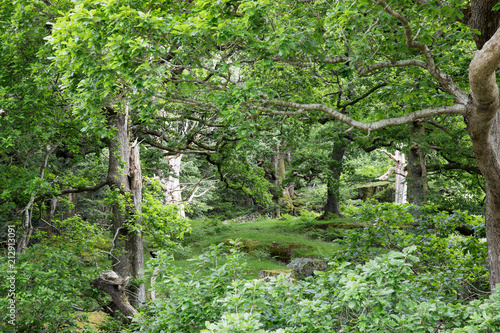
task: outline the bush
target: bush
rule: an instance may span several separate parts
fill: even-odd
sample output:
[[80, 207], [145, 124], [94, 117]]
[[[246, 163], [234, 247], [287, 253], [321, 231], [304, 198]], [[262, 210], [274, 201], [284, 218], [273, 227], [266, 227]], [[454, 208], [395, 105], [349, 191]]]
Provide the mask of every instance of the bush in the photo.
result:
[[163, 296], [150, 304], [146, 312], [149, 317], [141, 325], [140, 332], [147, 332], [199, 332], [205, 322], [218, 320], [222, 314], [217, 300], [224, 295], [231, 284], [235, 279], [239, 278], [244, 266], [241, 261], [243, 254], [236, 250], [237, 244], [227, 249], [222, 243], [218, 245], [212, 245], [209, 251], [191, 260], [199, 267], [194, 271], [187, 271], [170, 265], [171, 258], [164, 252], [160, 252], [158, 258], [151, 261], [147, 272], [153, 275], [154, 268], [158, 270], [157, 282], [154, 286], [156, 293]]
[[[15, 286], [15, 296], [13, 296], [16, 306], [16, 326], [8, 325], [2, 328], [2, 332], [74, 332], [78, 321], [85, 321], [84, 315], [77, 315], [74, 307], [87, 309], [93, 307], [92, 300], [96, 292], [91, 288], [89, 282], [96, 273], [91, 269], [85, 268], [85, 263], [71, 252], [63, 249], [53, 248], [40, 244], [28, 248], [25, 254], [20, 254], [16, 261]], [[10, 301], [9, 292], [11, 270], [6, 259], [0, 266], [0, 308], [6, 309]], [[2, 323], [8, 323], [11, 319], [6, 311], [2, 316]]]
[[[455, 332], [495, 332], [500, 330], [500, 293], [486, 300], [477, 300], [467, 303], [457, 297], [456, 284], [450, 283], [453, 272], [444, 274], [422, 270], [423, 264], [418, 255], [422, 255], [417, 246], [406, 247], [401, 251], [392, 251], [357, 265], [348, 262], [332, 261], [328, 272], [319, 272], [316, 277], [309, 277], [302, 281], [295, 281], [286, 275], [263, 279], [243, 280], [239, 278], [243, 268], [240, 254], [235, 247], [226, 248], [222, 244], [211, 247], [210, 251], [194, 259], [198, 267], [195, 271], [181, 272], [173, 270], [168, 264], [165, 253], [155, 260], [150, 270], [157, 266], [160, 271], [155, 288], [162, 297], [151, 304], [146, 312], [149, 316], [141, 325], [140, 332], [221, 332], [299, 333], [334, 332]], [[455, 275], [460, 275], [464, 271], [456, 270]]]
[[[218, 300], [223, 309], [221, 318], [215, 324], [207, 323], [208, 332], [238, 332], [229, 330], [239, 323], [251, 328], [257, 332], [400, 332], [494, 332], [500, 329], [500, 316], [497, 311], [499, 304], [494, 302], [500, 298], [496, 295], [486, 302], [476, 301], [467, 304], [456, 300], [443, 298], [444, 293], [438, 291], [430, 292], [427, 286], [434, 276], [416, 273], [413, 266], [420, 261], [412, 253], [416, 251], [416, 247], [409, 247], [400, 252], [393, 251], [369, 261], [364, 265], [354, 266], [348, 263], [336, 265], [328, 273], [319, 273], [319, 277], [295, 282], [283, 276], [269, 278], [269, 281], [258, 280], [234, 281], [228, 291], [225, 297]], [[483, 315], [486, 322], [480, 320]]]

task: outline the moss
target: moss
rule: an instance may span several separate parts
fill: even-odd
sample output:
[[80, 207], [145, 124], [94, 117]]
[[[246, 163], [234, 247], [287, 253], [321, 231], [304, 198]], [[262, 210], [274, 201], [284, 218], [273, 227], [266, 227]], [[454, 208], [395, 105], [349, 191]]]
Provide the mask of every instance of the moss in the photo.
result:
[[381, 202], [394, 202], [394, 190], [395, 186], [392, 182], [384, 181], [378, 182], [372, 182], [358, 186], [355, 189], [358, 193], [357, 197], [352, 199], [358, 199], [365, 200], [370, 198], [375, 199]]
[[293, 279], [295, 277], [292, 269], [279, 269], [275, 270], [261, 270], [259, 273], [259, 278], [272, 277], [278, 276], [281, 274], [290, 274]]
[[266, 247], [266, 250], [270, 253], [271, 257], [275, 258], [277, 260], [287, 263], [292, 259], [294, 252], [295, 249], [304, 248], [308, 248], [309, 246], [298, 244], [288, 244], [272, 243], [271, 245]]

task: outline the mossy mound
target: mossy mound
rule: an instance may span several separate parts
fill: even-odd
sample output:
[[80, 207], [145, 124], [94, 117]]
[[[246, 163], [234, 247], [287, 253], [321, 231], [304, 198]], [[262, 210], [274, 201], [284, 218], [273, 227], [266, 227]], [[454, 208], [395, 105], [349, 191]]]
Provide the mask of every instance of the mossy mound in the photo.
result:
[[292, 259], [294, 250], [301, 248], [311, 248], [307, 245], [295, 244], [283, 244], [274, 242], [270, 245], [265, 247], [265, 251], [269, 252], [270, 256], [282, 262], [289, 263]]
[[355, 229], [368, 227], [366, 222], [358, 221], [347, 221], [343, 222], [335, 221], [336, 222], [321, 223], [315, 224], [308, 227], [309, 230], [319, 229], [326, 230], [331, 228], [332, 229]]
[[[269, 257], [288, 264], [294, 255], [294, 250], [302, 248], [311, 248], [310, 246], [306, 245], [290, 243], [281, 243], [273, 242], [270, 244], [266, 242], [262, 242], [254, 240], [242, 239], [238, 239], [238, 248], [239, 250], [252, 255], [255, 250], [266, 252], [269, 254]], [[233, 246], [235, 240], [231, 239], [228, 239], [222, 242], [227, 246]]]
[[379, 182], [371, 182], [367, 184], [364, 184], [355, 188], [354, 190], [357, 190], [358, 194], [354, 199], [362, 199], [360, 200], [374, 199], [380, 202], [394, 202], [395, 188], [394, 183], [386, 181], [381, 181]]

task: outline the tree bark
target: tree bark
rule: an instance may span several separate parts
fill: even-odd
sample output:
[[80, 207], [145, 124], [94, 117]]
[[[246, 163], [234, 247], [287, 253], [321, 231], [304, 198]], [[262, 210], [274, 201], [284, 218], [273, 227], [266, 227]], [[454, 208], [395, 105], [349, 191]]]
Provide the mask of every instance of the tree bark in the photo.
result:
[[127, 322], [130, 322], [134, 316], [140, 313], [129, 303], [125, 293], [126, 288], [130, 278], [123, 278], [113, 271], [105, 271], [100, 274], [98, 278], [94, 279], [91, 284], [105, 292], [111, 296], [113, 301], [116, 306], [125, 317]]
[[495, 72], [500, 64], [500, 28], [488, 42], [484, 44], [482, 50], [476, 52], [469, 69], [469, 82], [471, 91], [466, 118], [468, 132], [471, 138], [476, 159], [479, 167], [485, 179], [486, 188], [485, 213], [486, 233], [488, 245], [488, 253], [490, 273], [490, 285], [492, 293], [497, 291], [496, 285], [500, 282], [500, 116], [497, 110], [500, 104], [499, 97], [499, 91], [496, 81]]
[[[130, 166], [129, 177], [131, 192], [133, 196], [135, 212], [136, 213], [139, 217], [142, 211], [142, 182], [143, 184], [142, 172], [140, 160], [140, 146], [136, 143], [130, 147]], [[129, 234], [129, 238], [127, 242], [127, 251], [130, 252], [130, 263], [132, 276], [140, 280], [143, 279], [144, 259], [142, 232], [135, 230]], [[140, 308], [146, 299], [145, 283], [141, 283], [129, 285], [129, 290], [134, 293], [134, 297], [130, 297], [132, 305]], [[140, 217], [135, 218], [135, 226], [138, 227], [141, 223]]]
[[329, 172], [327, 184], [327, 199], [326, 203], [324, 207], [324, 212], [322, 218], [328, 218], [329, 215], [334, 215], [337, 217], [345, 217], [340, 211], [339, 205], [340, 197], [340, 178], [342, 170], [343, 159], [346, 147], [346, 144], [342, 138], [339, 138], [333, 145], [331, 157], [330, 162]]
[[[133, 226], [141, 223], [135, 214], [140, 212], [140, 207], [142, 199], [142, 179], [139, 156], [139, 148], [136, 144], [129, 149], [128, 112], [127, 106], [124, 112], [117, 112], [108, 109], [109, 117], [108, 121], [111, 127], [117, 130], [115, 139], [110, 139], [108, 143], [109, 151], [108, 180], [113, 188], [123, 194], [130, 194], [131, 202], [116, 202], [113, 206], [113, 242], [112, 259], [113, 269], [119, 276], [141, 278], [140, 270], [144, 268], [142, 234]], [[135, 306], [141, 306], [145, 299], [145, 288], [143, 284], [129, 286], [130, 302]]]
[[162, 180], [164, 187], [165, 198], [164, 205], [173, 204], [178, 205], [178, 212], [181, 217], [185, 217], [185, 213], [184, 204], [182, 198], [182, 190], [180, 184], [180, 173], [182, 162], [181, 164], [183, 154], [179, 154], [174, 156], [167, 156], [166, 160], [168, 164], [172, 170], [167, 178]]
[[72, 217], [76, 215], [77, 211], [78, 199], [78, 193], [69, 193], [68, 196], [68, 200], [71, 202], [72, 206], [68, 211], [68, 217]]
[[286, 145], [286, 141], [283, 141], [278, 148], [278, 153], [271, 155], [271, 163], [273, 167], [271, 177], [271, 182], [277, 190], [273, 195], [273, 200], [275, 203], [275, 207], [276, 207], [272, 213], [273, 218], [276, 218], [280, 216], [282, 206], [293, 206], [289, 193], [283, 183], [284, 178], [286, 170], [286, 162], [288, 162], [290, 157], [289, 152], [285, 151]]
[[406, 177], [407, 175], [405, 158], [404, 154], [397, 150], [395, 151], [394, 155], [384, 150], [380, 150], [391, 158], [395, 162], [395, 166], [390, 168], [385, 174], [377, 178], [377, 180], [387, 180], [392, 172], [393, 170], [395, 173], [395, 203], [407, 203], [407, 186]]
[[425, 133], [425, 129], [421, 122], [413, 122], [410, 126], [410, 138], [413, 142], [408, 155], [408, 175], [407, 180], [409, 191], [410, 202], [419, 206], [425, 203], [428, 195], [427, 172], [425, 161], [425, 154], [422, 150], [417, 142]]
[[471, 0], [471, 16], [469, 21], [469, 25], [471, 28], [479, 30], [481, 34], [474, 34], [474, 39], [476, 43], [477, 49], [480, 50], [496, 31], [499, 26], [500, 20], [500, 11], [493, 11], [492, 9], [499, 0]]

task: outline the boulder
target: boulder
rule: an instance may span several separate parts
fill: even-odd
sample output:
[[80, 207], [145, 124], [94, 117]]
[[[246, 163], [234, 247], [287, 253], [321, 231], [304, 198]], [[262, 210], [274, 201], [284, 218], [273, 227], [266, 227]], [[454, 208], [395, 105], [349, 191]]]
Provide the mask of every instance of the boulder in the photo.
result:
[[293, 281], [295, 277], [294, 278], [294, 273], [292, 270], [284, 269], [282, 270], [261, 270], [259, 273], [259, 279], [261, 279], [267, 282], [269, 281], [269, 277], [276, 277], [281, 274], [290, 274], [290, 279]]
[[327, 263], [325, 260], [308, 258], [298, 258], [292, 260], [288, 265], [294, 272], [297, 277], [303, 278], [314, 275], [314, 271], [327, 271]]

